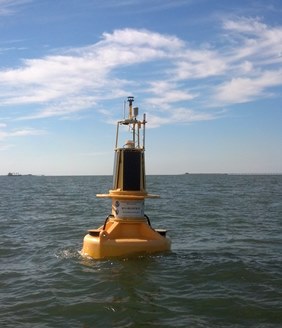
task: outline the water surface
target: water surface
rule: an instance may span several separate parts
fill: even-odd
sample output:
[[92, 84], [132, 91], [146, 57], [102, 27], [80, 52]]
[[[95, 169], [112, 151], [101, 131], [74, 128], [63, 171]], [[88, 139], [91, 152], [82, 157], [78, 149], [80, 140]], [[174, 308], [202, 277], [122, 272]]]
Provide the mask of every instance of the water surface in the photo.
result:
[[74, 177], [40, 177], [34, 176], [0, 177], [0, 228], [1, 232], [0, 247], [0, 327], [235, 327], [282, 327], [282, 319], [282, 176], [198, 175], [180, 175], [176, 176], [147, 176], [147, 188], [149, 192], [161, 194], [162, 198], [146, 200], [146, 212], [155, 228], [167, 228], [172, 242], [172, 252], [165, 254], [99, 261], [84, 259], [79, 253], [86, 230], [100, 226], [110, 212], [110, 200], [95, 198], [96, 193], [106, 193], [111, 187], [112, 178], [108, 176]]

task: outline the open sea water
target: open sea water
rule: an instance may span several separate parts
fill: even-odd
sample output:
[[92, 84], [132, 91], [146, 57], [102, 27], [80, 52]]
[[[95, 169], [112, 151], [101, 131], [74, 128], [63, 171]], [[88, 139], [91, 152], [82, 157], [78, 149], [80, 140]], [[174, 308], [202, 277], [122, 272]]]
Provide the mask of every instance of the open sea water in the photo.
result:
[[110, 212], [111, 202], [107, 199], [96, 199], [96, 193], [106, 193], [112, 186], [111, 176], [60, 177], [34, 176], [0, 177], [0, 327], [153, 327], [238, 327], [277, 328], [282, 326], [282, 175], [192, 175], [188, 174], [171, 176], [147, 176], [147, 188], [149, 192], [160, 194], [162, 198], [146, 200], [145, 208], [154, 228], [168, 228], [168, 234], [172, 241], [172, 251], [168, 253], [134, 258], [110, 259], [101, 261], [85, 259], [80, 254], [83, 239], [87, 229], [99, 227]]

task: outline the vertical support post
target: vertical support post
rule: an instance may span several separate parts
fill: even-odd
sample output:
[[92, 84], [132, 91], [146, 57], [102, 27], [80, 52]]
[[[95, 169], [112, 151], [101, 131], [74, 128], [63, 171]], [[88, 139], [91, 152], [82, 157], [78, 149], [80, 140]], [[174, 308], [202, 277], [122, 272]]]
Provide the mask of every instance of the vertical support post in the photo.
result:
[[145, 129], [146, 119], [146, 115], [144, 112], [143, 117], [143, 143], [142, 141], [143, 145], [143, 149], [145, 150]]

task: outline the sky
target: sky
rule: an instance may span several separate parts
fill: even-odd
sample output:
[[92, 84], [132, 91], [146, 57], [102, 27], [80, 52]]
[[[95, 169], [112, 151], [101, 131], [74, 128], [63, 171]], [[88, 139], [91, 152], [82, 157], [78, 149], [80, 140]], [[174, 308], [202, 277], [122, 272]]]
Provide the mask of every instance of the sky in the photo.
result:
[[124, 117], [124, 102], [128, 96], [135, 96], [134, 106], [139, 106], [140, 120], [146, 112], [146, 174], [223, 173], [265, 174], [282, 173], [282, 0], [81, 0], [0, 0], [0, 175], [6, 175], [10, 172], [40, 175], [103, 175], [112, 174], [115, 142], [116, 122]]

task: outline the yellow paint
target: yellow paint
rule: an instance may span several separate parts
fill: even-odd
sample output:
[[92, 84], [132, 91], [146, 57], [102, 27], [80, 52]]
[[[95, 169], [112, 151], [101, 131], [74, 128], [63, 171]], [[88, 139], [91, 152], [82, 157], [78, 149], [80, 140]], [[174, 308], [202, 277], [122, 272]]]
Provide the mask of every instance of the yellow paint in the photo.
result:
[[90, 230], [88, 234], [84, 238], [82, 253], [95, 259], [102, 259], [111, 257], [130, 256], [137, 254], [164, 252], [170, 250], [170, 241], [168, 238], [161, 236], [161, 234], [153, 229], [145, 222], [140, 222], [137, 220], [122, 220], [110, 219], [105, 228], [101, 227], [96, 230]]

